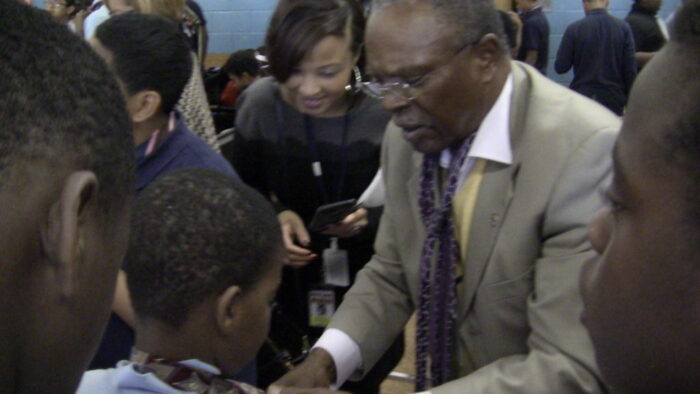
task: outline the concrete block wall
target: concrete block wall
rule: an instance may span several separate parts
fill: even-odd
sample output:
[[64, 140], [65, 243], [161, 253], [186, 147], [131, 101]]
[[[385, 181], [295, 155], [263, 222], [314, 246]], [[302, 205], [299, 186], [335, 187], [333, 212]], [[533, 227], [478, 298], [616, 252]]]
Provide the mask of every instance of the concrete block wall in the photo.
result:
[[210, 37], [209, 46], [209, 53], [231, 53], [239, 49], [256, 48], [262, 45], [270, 17], [277, 3], [277, 0], [198, 0], [204, 11]]
[[[203, 9], [208, 22], [208, 27], [210, 36], [209, 53], [231, 53], [239, 49], [256, 48], [262, 45], [269, 20], [278, 0], [197, 0]], [[554, 61], [563, 33], [568, 25], [584, 16], [581, 0], [552, 0], [552, 4], [546, 15], [549, 21], [551, 34], [549, 53], [548, 76], [557, 82], [568, 85], [572, 77], [571, 72], [563, 75], [557, 75], [553, 68]], [[617, 17], [624, 18], [628, 12], [633, 0], [610, 0], [610, 13]], [[681, 0], [664, 0], [660, 15], [664, 19], [679, 6]], [[34, 0], [34, 4], [43, 8], [44, 0]]]

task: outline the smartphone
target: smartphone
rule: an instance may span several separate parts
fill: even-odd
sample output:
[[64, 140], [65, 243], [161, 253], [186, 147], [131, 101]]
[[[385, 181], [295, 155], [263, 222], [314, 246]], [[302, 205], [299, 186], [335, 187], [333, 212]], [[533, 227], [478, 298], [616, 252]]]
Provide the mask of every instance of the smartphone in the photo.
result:
[[359, 206], [356, 199], [350, 199], [324, 205], [318, 207], [308, 227], [309, 230], [319, 232], [329, 225], [340, 222], [348, 215], [359, 209]]

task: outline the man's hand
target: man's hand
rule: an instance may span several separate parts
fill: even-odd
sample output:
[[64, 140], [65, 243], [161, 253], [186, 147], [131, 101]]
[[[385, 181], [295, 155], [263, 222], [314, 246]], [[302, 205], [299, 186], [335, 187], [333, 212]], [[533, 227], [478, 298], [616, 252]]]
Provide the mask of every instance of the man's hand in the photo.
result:
[[267, 393], [278, 394], [322, 393], [326, 391], [320, 391], [298, 390], [301, 389], [311, 389], [318, 388], [327, 390], [336, 379], [336, 371], [334, 361], [328, 352], [321, 348], [315, 348], [309, 355], [306, 360], [271, 385], [268, 389]]

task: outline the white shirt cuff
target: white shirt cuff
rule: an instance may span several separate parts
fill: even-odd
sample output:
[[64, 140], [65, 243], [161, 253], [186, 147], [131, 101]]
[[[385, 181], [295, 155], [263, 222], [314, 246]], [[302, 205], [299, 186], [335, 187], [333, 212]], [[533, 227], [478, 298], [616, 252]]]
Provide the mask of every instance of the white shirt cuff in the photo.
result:
[[330, 354], [335, 364], [336, 372], [336, 382], [330, 387], [334, 390], [337, 390], [354, 373], [362, 368], [362, 358], [358, 344], [352, 338], [342, 331], [331, 328], [325, 331], [312, 348], [322, 348]]

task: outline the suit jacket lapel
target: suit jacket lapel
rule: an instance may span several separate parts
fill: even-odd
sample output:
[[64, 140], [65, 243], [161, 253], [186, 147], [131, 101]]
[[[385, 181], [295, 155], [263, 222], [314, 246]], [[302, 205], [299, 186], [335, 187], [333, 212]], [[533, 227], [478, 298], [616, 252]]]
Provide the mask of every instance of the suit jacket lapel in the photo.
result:
[[[423, 222], [420, 213], [418, 198], [418, 191], [419, 191], [422, 167], [423, 154], [413, 151], [412, 154], [412, 170], [411, 175], [406, 185], [406, 192], [408, 195], [411, 206], [411, 214], [413, 215], [412, 222], [423, 227]], [[418, 256], [421, 256], [422, 245], [423, 239], [421, 239], [419, 243]], [[416, 234], [425, 233], [423, 232], [413, 232]]]
[[491, 161], [487, 163], [475, 206], [470, 229], [470, 238], [468, 242], [465, 266], [465, 283], [460, 287], [458, 320], [462, 319], [471, 308], [473, 300], [491, 256], [495, 241], [506, 214], [513, 195], [515, 182], [520, 164], [520, 139], [525, 123], [525, 115], [527, 108], [527, 95], [529, 90], [525, 75], [515, 63], [512, 67], [514, 82], [510, 112], [510, 123], [511, 147], [513, 154], [513, 163], [509, 165]]

